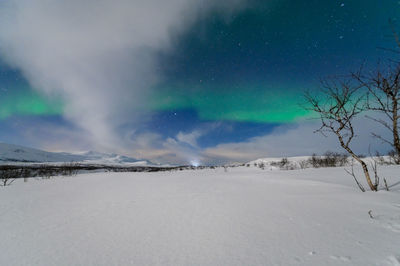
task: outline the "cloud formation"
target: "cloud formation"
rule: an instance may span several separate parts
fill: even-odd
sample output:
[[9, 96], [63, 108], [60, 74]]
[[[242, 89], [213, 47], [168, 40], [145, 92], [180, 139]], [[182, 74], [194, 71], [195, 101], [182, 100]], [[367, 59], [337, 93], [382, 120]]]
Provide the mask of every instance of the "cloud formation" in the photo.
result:
[[[343, 153], [345, 152], [340, 146], [336, 136], [331, 133], [327, 132], [325, 137], [319, 133], [313, 132], [321, 126], [318, 120], [312, 121], [303, 121], [296, 124], [279, 126], [270, 134], [251, 138], [243, 142], [220, 144], [214, 147], [203, 150], [202, 154], [204, 161], [209, 163], [214, 162], [224, 163], [229, 162], [247, 162], [258, 158], [273, 157], [310, 155], [314, 153], [322, 154], [328, 151], [335, 151]], [[356, 136], [350, 146], [358, 154], [368, 155], [370, 152], [374, 155], [376, 151], [384, 154], [392, 149], [388, 146], [370, 135], [373, 132], [386, 138], [391, 139], [390, 132], [370, 119], [360, 116], [353, 122], [356, 133]]]
[[86, 138], [90, 139], [95, 148], [114, 150], [118, 147], [126, 147], [125, 140], [118, 131], [126, 123], [133, 125], [141, 122], [146, 113], [148, 98], [151, 94], [151, 88], [160, 78], [155, 55], [158, 51], [171, 48], [171, 36], [183, 31], [197, 19], [211, 10], [219, 10], [228, 13], [236, 11], [244, 6], [246, 0], [227, 0], [223, 1], [201, 0], [83, 0], [4, 0], [0, 6], [0, 52], [3, 59], [12, 66], [21, 70], [33, 87], [51, 97], [60, 97], [65, 101], [64, 116], [86, 132]]

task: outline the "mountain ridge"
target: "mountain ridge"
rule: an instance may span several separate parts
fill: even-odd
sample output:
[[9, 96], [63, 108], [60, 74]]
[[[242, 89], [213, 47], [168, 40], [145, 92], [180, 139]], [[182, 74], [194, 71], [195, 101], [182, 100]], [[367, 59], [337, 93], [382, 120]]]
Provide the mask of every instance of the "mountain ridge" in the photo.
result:
[[116, 164], [137, 163], [141, 163], [145, 165], [153, 164], [150, 161], [133, 158], [127, 156], [119, 155], [114, 153], [110, 154], [91, 151], [76, 154], [64, 152], [51, 152], [19, 145], [4, 143], [0, 142], [0, 164], [9, 163], [16, 163], [20, 162], [29, 163], [38, 163], [77, 162], [95, 163], [104, 164]]

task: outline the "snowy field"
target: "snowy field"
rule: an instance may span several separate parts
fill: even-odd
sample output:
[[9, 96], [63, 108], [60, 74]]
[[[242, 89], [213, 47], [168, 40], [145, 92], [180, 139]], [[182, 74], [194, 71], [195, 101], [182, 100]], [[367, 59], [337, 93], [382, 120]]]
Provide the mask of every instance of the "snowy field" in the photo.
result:
[[[145, 173], [97, 173], [45, 180], [30, 179], [26, 184], [20, 179], [8, 187], [0, 188], [0, 265], [203, 265], [379, 265], [400, 265], [400, 167], [387, 166], [380, 169], [381, 174], [386, 177], [392, 186], [390, 192], [385, 191], [361, 193], [350, 176], [341, 168], [296, 170], [292, 171], [272, 171], [251, 167], [230, 168], [225, 173], [223, 168], [193, 171]], [[372, 218], [367, 213], [371, 210]]]

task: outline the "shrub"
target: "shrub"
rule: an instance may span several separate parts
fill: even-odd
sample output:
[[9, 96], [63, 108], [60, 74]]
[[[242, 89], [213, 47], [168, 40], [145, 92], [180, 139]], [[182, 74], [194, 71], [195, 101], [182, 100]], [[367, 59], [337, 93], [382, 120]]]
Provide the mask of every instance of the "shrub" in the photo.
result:
[[324, 156], [318, 156], [315, 154], [311, 155], [313, 156], [308, 160], [308, 162], [313, 168], [326, 167], [330, 167], [345, 166], [348, 162], [348, 158], [346, 154], [343, 154], [329, 151], [324, 154]]
[[0, 172], [0, 178], [1, 182], [0, 186], [8, 186], [12, 184], [17, 178], [21, 176], [21, 171], [17, 169], [13, 169], [9, 168], [10, 169], [1, 169]]

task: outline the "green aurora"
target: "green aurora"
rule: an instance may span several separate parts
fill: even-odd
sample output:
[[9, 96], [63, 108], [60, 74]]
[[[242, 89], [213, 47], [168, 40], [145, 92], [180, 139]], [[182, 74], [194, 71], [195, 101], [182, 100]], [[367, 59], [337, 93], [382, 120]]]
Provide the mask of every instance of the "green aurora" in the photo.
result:
[[[379, 2], [370, 0], [338, 1], [299, 1], [275, 0], [271, 1], [254, 1], [255, 5], [238, 13], [228, 20], [217, 14], [211, 14], [198, 21], [184, 32], [173, 39], [173, 49], [167, 53], [159, 52], [157, 59], [164, 79], [154, 88], [150, 89], [153, 93], [150, 97], [147, 112], [170, 112], [190, 110], [195, 112], [200, 120], [209, 121], [227, 121], [269, 123], [290, 123], [300, 121], [311, 114], [302, 107], [302, 91], [310, 88], [318, 92], [318, 79], [327, 75], [337, 75], [359, 66], [363, 59], [373, 63], [383, 55], [382, 50], [376, 50], [380, 46], [390, 46], [391, 42], [386, 36], [388, 32], [388, 18], [397, 18], [400, 11], [400, 4], [396, 1]], [[45, 97], [20, 81], [13, 82], [15, 74], [7, 71], [7, 66], [2, 66], [6, 71], [3, 80], [0, 74], [1, 87], [7, 88], [0, 92], [0, 119], [6, 119], [12, 116], [37, 116], [62, 115], [63, 111], [62, 101]]]
[[8, 93], [0, 93], [0, 119], [6, 119], [13, 116], [17, 115], [22, 116], [33, 115], [37, 116], [48, 115], [58, 115], [62, 114], [63, 110], [63, 106], [61, 102], [53, 99], [51, 100], [44, 97], [30, 88], [18, 88], [18, 90], [14, 87], [6, 92]]
[[[196, 111], [200, 119], [210, 121], [220, 121], [222, 120], [244, 122], [271, 123], [286, 123], [296, 121], [309, 115], [309, 112], [302, 107], [302, 98], [299, 97], [298, 90], [287, 88], [278, 88], [270, 89], [260, 85], [256, 86], [246, 86], [246, 88], [236, 87], [233, 91], [230, 87], [215, 86], [206, 88], [193, 86], [189, 90], [182, 87], [174, 87], [169, 89], [165, 89], [154, 98], [152, 104], [153, 109], [159, 111], [192, 109]], [[189, 91], [195, 89], [195, 93]]]

